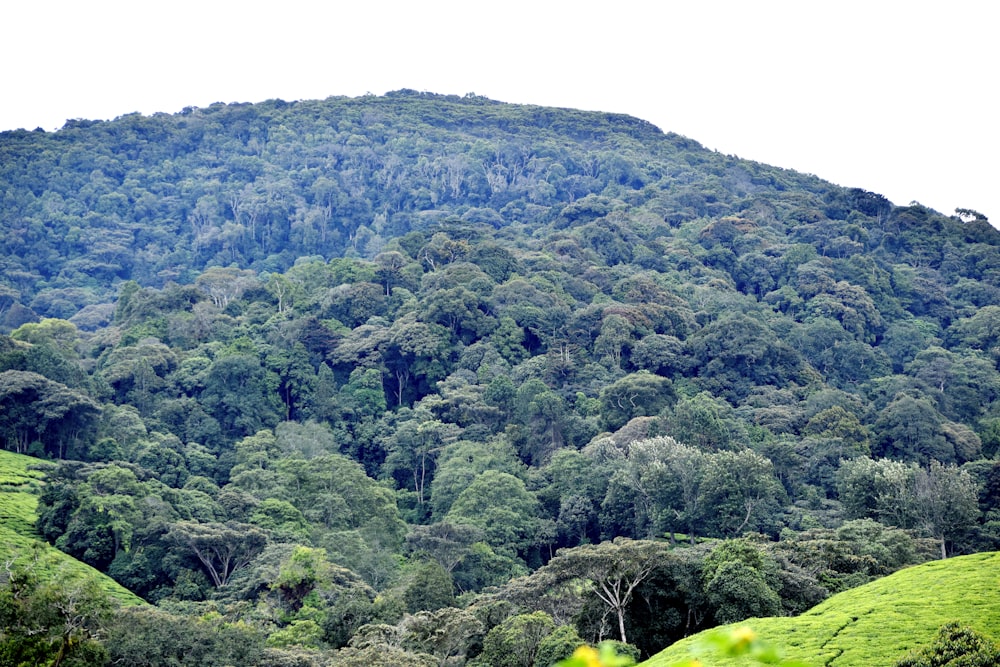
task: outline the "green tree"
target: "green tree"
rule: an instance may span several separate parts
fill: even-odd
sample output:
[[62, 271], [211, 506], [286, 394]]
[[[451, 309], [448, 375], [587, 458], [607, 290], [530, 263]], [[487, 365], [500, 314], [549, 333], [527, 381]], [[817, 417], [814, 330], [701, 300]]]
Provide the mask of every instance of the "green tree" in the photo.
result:
[[470, 552], [473, 545], [482, 539], [482, 530], [473, 526], [444, 522], [438, 522], [427, 526], [419, 525], [412, 526], [406, 538], [406, 544], [410, 551], [432, 558], [450, 574]]
[[266, 535], [262, 530], [252, 525], [233, 522], [227, 523], [199, 523], [188, 521], [181, 521], [171, 525], [167, 534], [168, 540], [191, 551], [209, 574], [216, 589], [225, 587], [234, 573], [248, 565], [267, 543]]
[[311, 399], [317, 380], [317, 375], [310, 362], [308, 353], [303, 343], [295, 343], [290, 350], [268, 354], [267, 364], [278, 377], [278, 392], [284, 405], [282, 417], [286, 420], [301, 419]]
[[[634, 527], [634, 534], [652, 538], [667, 530], [673, 539], [675, 531], [685, 532], [692, 545], [702, 525], [704, 497], [702, 487], [712, 457], [696, 448], [682, 444], [669, 437], [660, 437], [631, 442], [625, 463], [611, 479], [603, 505], [605, 529], [612, 534], [629, 533], [625, 528], [630, 522]], [[624, 519], [622, 511], [632, 515], [631, 519]]]
[[398, 406], [409, 400], [417, 399], [431, 392], [431, 385], [448, 375], [450, 349], [448, 329], [438, 324], [417, 321], [415, 314], [411, 313], [398, 317], [390, 328], [387, 343], [384, 347], [384, 361], [394, 385], [393, 392]]
[[485, 305], [477, 294], [462, 286], [436, 290], [423, 300], [422, 317], [429, 321], [447, 327], [455, 337], [468, 344], [489, 333], [496, 325], [495, 319], [487, 315]]
[[837, 474], [837, 486], [840, 500], [848, 517], [855, 518], [871, 517], [889, 525], [904, 528], [913, 528], [916, 524], [916, 500], [914, 494], [914, 480], [917, 465], [885, 459], [873, 460], [864, 456], [843, 462]]
[[576, 649], [585, 644], [574, 626], [570, 625], [560, 625], [540, 641], [538, 647], [535, 658], [534, 667], [551, 667], [560, 661], [570, 657]]
[[671, 376], [682, 369], [684, 363], [683, 358], [684, 345], [679, 339], [671, 335], [659, 334], [650, 334], [643, 337], [633, 345], [630, 360], [633, 366], [664, 376]]
[[233, 267], [209, 267], [196, 279], [195, 283], [212, 301], [218, 308], [224, 308], [237, 299], [248, 289], [258, 282], [253, 271]]
[[634, 327], [628, 320], [620, 315], [612, 313], [603, 318], [600, 333], [594, 343], [594, 350], [596, 354], [606, 355], [613, 367], [617, 369], [621, 368], [623, 355], [627, 352], [631, 344]]
[[519, 446], [522, 460], [537, 465], [547, 459], [550, 454], [564, 444], [564, 431], [567, 413], [565, 402], [561, 396], [538, 379], [530, 379], [517, 389], [514, 405], [516, 418], [523, 424], [525, 431]]
[[483, 625], [471, 611], [450, 607], [440, 609], [420, 611], [404, 618], [400, 624], [402, 628], [402, 646], [413, 652], [433, 655], [444, 665], [464, 660], [467, 654], [481, 642], [484, 629]]
[[930, 646], [912, 652], [895, 663], [894, 667], [988, 667], [1000, 663], [1000, 649], [995, 642], [971, 628], [955, 623], [950, 623], [941, 627]]
[[450, 573], [435, 560], [426, 560], [416, 564], [407, 581], [403, 594], [403, 598], [406, 604], [406, 608], [409, 613], [416, 613], [422, 610], [434, 611], [447, 607], [454, 606], [455, 602], [452, 580]]
[[19, 563], [15, 557], [0, 576], [0, 663], [7, 665], [47, 665], [54, 667], [64, 664], [85, 666], [106, 664], [107, 652], [100, 640], [112, 613], [112, 603], [93, 578], [77, 580], [61, 577], [42, 583], [31, 568]]
[[217, 612], [200, 617], [169, 613], [151, 606], [130, 608], [118, 614], [108, 629], [107, 641], [109, 664], [122, 665], [126, 667], [223, 667], [227, 665], [257, 665], [262, 663], [264, 649], [263, 634], [242, 623], [223, 620]]
[[9, 370], [0, 373], [0, 434], [7, 449], [20, 453], [29, 453], [29, 446], [37, 441], [43, 450], [31, 452], [37, 454], [47, 454], [56, 458], [84, 458], [87, 444], [93, 436], [101, 410], [100, 406], [89, 397], [60, 383], [54, 382], [34, 372]]
[[692, 397], [680, 399], [674, 407], [669, 417], [669, 432], [679, 442], [707, 451], [726, 449], [736, 449], [746, 444], [747, 438], [744, 427], [734, 416], [731, 406], [723, 399], [713, 398], [708, 392], [701, 392]]
[[459, 428], [453, 424], [446, 424], [434, 418], [428, 410], [418, 409], [411, 414], [412, 418], [401, 421], [392, 435], [388, 447], [388, 453], [383, 468], [383, 475], [391, 475], [403, 486], [410, 488], [416, 493], [418, 506], [422, 507], [430, 498], [429, 488], [435, 472], [437, 461], [443, 450], [458, 437]]
[[538, 652], [543, 642], [555, 629], [555, 624], [550, 616], [544, 612], [538, 611], [532, 613], [512, 616], [488, 632], [483, 641], [483, 651], [473, 664], [494, 667], [533, 667]]
[[358, 420], [377, 417], [384, 413], [387, 407], [382, 381], [382, 375], [377, 369], [369, 368], [358, 368], [351, 372], [349, 381], [340, 390], [340, 402], [349, 416], [353, 419]]
[[623, 426], [634, 417], [656, 415], [663, 409], [671, 404], [675, 396], [670, 380], [644, 371], [627, 375], [601, 391], [601, 417], [606, 428], [613, 431]]
[[545, 578], [555, 581], [578, 581], [602, 602], [606, 615], [614, 615], [621, 641], [627, 643], [626, 630], [626, 618], [629, 607], [638, 587], [669, 559], [668, 546], [650, 541], [637, 541], [619, 538], [614, 541], [562, 550], [545, 567]]
[[940, 428], [944, 420], [933, 404], [926, 398], [916, 398], [908, 394], [902, 394], [886, 406], [879, 414], [873, 429], [878, 435], [875, 451], [879, 455], [893, 458], [926, 463], [933, 459], [952, 464], [955, 460], [954, 447], [947, 441]]
[[510, 474], [493, 470], [487, 470], [475, 478], [473, 482], [458, 495], [444, 519], [450, 522], [470, 525], [482, 529], [486, 542], [495, 548], [516, 553], [523, 558], [531, 548], [544, 539], [540, 532], [539, 508], [537, 499], [525, 486], [524, 482]]
[[728, 540], [716, 546], [705, 559], [703, 567], [703, 582], [706, 598], [718, 623], [725, 624], [736, 622], [752, 617], [761, 617], [779, 615], [783, 609], [781, 599], [775, 589], [777, 574], [777, 564], [758, 547], [746, 540]]
[[466, 488], [480, 475], [489, 470], [513, 474], [519, 473], [520, 467], [512, 449], [502, 438], [486, 442], [477, 442], [466, 440], [459, 440], [446, 446], [439, 455], [437, 466], [431, 489], [431, 504], [434, 518], [439, 520], [445, 517], [455, 501]]
[[945, 465], [933, 460], [929, 466], [915, 471], [913, 480], [915, 509], [919, 524], [923, 530], [939, 541], [942, 560], [947, 557], [947, 541], [960, 536], [974, 526], [979, 516], [978, 496], [979, 488], [968, 472], [953, 465]]
[[245, 354], [236, 354], [216, 359], [206, 375], [204, 387], [199, 398], [201, 404], [215, 418], [230, 437], [246, 436], [265, 428], [273, 427], [278, 422], [283, 411], [281, 401], [277, 393], [278, 379], [274, 374], [264, 369], [256, 357]]
[[62, 550], [99, 569], [105, 569], [121, 552], [130, 550], [135, 542], [141, 543], [155, 523], [163, 519], [158, 510], [165, 509], [166, 518], [170, 518], [171, 508], [163, 508], [163, 503], [151, 503], [147, 501], [151, 487], [159, 486], [157, 482], [140, 483], [135, 473], [138, 467], [127, 464], [95, 464], [83, 466], [77, 463], [69, 463], [61, 466], [51, 473], [45, 489], [40, 498], [38, 526], [40, 532]]
[[718, 535], [738, 536], [748, 531], [762, 532], [773, 528], [783, 490], [774, 475], [774, 467], [770, 460], [750, 450], [738, 452], [721, 451], [710, 458], [699, 491], [701, 497], [699, 502], [707, 528]]

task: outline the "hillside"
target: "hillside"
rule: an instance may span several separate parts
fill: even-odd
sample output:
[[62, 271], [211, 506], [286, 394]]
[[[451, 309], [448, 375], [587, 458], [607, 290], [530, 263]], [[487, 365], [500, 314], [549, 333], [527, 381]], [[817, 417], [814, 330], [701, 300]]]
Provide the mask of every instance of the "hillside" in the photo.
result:
[[[410, 661], [484, 662], [478, 654], [533, 656], [506, 643], [535, 627], [550, 657], [573, 641], [617, 637], [649, 656], [684, 635], [749, 616], [798, 614], [830, 596], [930, 558], [1000, 549], [1000, 233], [974, 214], [954, 216], [703, 148], [696, 142], [625, 116], [399, 91], [384, 96], [215, 106], [104, 122], [72, 121], [59, 131], [0, 133], [0, 445], [51, 461], [38, 501], [40, 537], [195, 628], [220, 614], [256, 646], [316, 652], [315, 664], [406, 652]], [[629, 595], [603, 597], [596, 583], [608, 576]]]
[[33, 570], [43, 582], [56, 575], [72, 580], [78, 578], [94, 578], [99, 584], [101, 589], [110, 597], [125, 605], [146, 604], [142, 600], [104, 574], [56, 549], [42, 541], [35, 528], [37, 501], [40, 483], [45, 474], [35, 468], [44, 468], [45, 463], [35, 458], [0, 450], [0, 561], [7, 562], [13, 560], [22, 564], [34, 561]]
[[[838, 594], [798, 617], [750, 619], [741, 624], [749, 625], [766, 641], [781, 648], [784, 657], [811, 665], [828, 665], [832, 667], [891, 665], [910, 650], [928, 645], [942, 625], [956, 620], [996, 640], [1000, 622], [1000, 553], [982, 553], [911, 567], [869, 584]], [[689, 657], [703, 637], [696, 635], [680, 641], [641, 665], [648, 667], [663, 667], [676, 664]], [[744, 664], [738, 660], [713, 659], [711, 665]]]

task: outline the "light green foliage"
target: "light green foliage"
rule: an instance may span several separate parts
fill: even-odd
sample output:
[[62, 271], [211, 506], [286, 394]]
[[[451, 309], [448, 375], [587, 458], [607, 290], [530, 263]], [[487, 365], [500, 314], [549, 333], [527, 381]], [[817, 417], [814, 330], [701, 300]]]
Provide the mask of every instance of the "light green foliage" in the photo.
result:
[[[788, 659], [798, 660], [807, 665], [823, 665], [834, 659], [844, 666], [888, 665], [901, 658], [907, 651], [931, 643], [940, 626], [953, 620], [986, 634], [1000, 626], [1000, 553], [984, 553], [929, 563], [906, 569], [872, 583], [838, 594], [798, 617], [790, 618], [755, 619], [749, 622], [762, 639], [774, 646]], [[663, 667], [680, 663], [700, 639], [700, 634], [677, 643], [642, 664], [651, 667]], [[744, 664], [737, 658], [712, 663], [722, 665]]]
[[309, 525], [302, 513], [293, 505], [287, 501], [271, 498], [267, 498], [257, 505], [250, 517], [250, 522], [269, 531], [273, 539], [292, 542], [309, 542]]
[[40, 487], [40, 480], [44, 478], [43, 469], [48, 465], [37, 459], [0, 450], [0, 506], [0, 528], [28, 537], [37, 535], [35, 528], [35, 514], [37, 506], [36, 494]]
[[519, 471], [514, 453], [503, 440], [495, 440], [487, 443], [464, 441], [459, 441], [443, 447], [439, 455], [437, 470], [434, 476], [430, 499], [435, 517], [442, 518], [448, 513], [456, 499], [471, 485], [478, 475], [490, 470], [514, 474]]
[[849, 516], [856, 517], [868, 516], [897, 527], [916, 529], [940, 542], [941, 558], [947, 557], [947, 541], [971, 527], [979, 515], [976, 484], [969, 473], [954, 466], [932, 461], [927, 469], [886, 459], [875, 461], [862, 456], [844, 463], [838, 475], [838, 487]]
[[352, 416], [358, 419], [378, 415], [386, 411], [386, 401], [383, 389], [381, 375], [376, 369], [357, 369], [351, 373], [350, 381], [342, 388], [341, 393], [343, 404], [352, 412]]

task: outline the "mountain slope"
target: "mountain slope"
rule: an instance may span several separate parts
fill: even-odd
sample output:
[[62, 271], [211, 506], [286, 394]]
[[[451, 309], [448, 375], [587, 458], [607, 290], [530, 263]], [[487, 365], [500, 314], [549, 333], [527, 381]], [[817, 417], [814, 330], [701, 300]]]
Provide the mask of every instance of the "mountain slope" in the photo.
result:
[[[832, 539], [839, 569], [803, 555], [807, 586], [788, 587], [783, 609], [806, 610], [826, 595], [913, 562], [906, 558], [854, 559], [859, 535], [832, 534], [848, 519], [873, 519], [932, 538], [951, 554], [997, 549], [1000, 536], [989, 521], [1000, 489], [1000, 233], [981, 220], [962, 221], [916, 205], [896, 207], [879, 195], [706, 150], [695, 142], [627, 117], [401, 91], [382, 97], [212, 107], [104, 122], [72, 122], [61, 131], [0, 134], [0, 333], [0, 412], [0, 441], [55, 459], [77, 460], [50, 475], [40, 531], [74, 556], [116, 576], [145, 599], [254, 599], [257, 588], [218, 591], [191, 540], [193, 521], [244, 554], [240, 576], [271, 576], [279, 550], [297, 543], [360, 575], [379, 594], [401, 585], [420, 553], [405, 538], [454, 535], [459, 561], [439, 562], [457, 589], [470, 595], [542, 565], [560, 548], [681, 533], [697, 538], [804, 532], [812, 545]], [[663, 601], [677, 616], [635, 610], [629, 633], [646, 656], [690, 630], [676, 619], [705, 618], [701, 589]], [[129, 510], [108, 527], [105, 494]], [[598, 636], [597, 619], [581, 619], [580, 637]], [[828, 588], [811, 575], [832, 570]], [[273, 542], [258, 555], [260, 530]]]
[[104, 574], [45, 543], [38, 536], [34, 526], [38, 489], [43, 473], [36, 469], [43, 461], [31, 457], [0, 450], [0, 561], [18, 559], [24, 562], [34, 559], [34, 570], [44, 580], [57, 574], [73, 579], [80, 578], [95, 578], [101, 587], [109, 596], [125, 605], [145, 604], [142, 600]]
[[[0, 249], [7, 298], [44, 316], [68, 317], [81, 307], [103, 301], [115, 283], [132, 278], [147, 286], [190, 281], [207, 266], [232, 264], [270, 272], [287, 269], [300, 256], [376, 255], [388, 240], [427, 228], [450, 216], [496, 228], [582, 225], [621, 207], [649, 209], [648, 225], [737, 216], [711, 233], [728, 246], [735, 226], [745, 232], [759, 224], [744, 213], [747, 203], [769, 201], [762, 220], [814, 222], [827, 253], [844, 256], [889, 234], [895, 251], [914, 251], [888, 218], [893, 206], [879, 195], [837, 187], [818, 178], [711, 152], [690, 139], [661, 131], [649, 123], [622, 115], [498, 103], [484, 98], [431, 95], [402, 90], [387, 96], [193, 107], [179, 114], [130, 115], [108, 122], [73, 121], [55, 133], [17, 131], [0, 133]], [[851, 211], [874, 218], [882, 229], [837, 231], [822, 222], [837, 218], [865, 228], [861, 218], [847, 219]], [[978, 221], [961, 229], [961, 236], [989, 234], [989, 224]], [[915, 214], [907, 225], [934, 227]], [[921, 256], [935, 249], [917, 248]]]
[[[828, 665], [835, 667], [889, 665], [910, 650], [929, 644], [940, 626], [955, 620], [995, 639], [1000, 628], [1000, 553], [992, 552], [936, 561], [907, 569], [866, 585], [838, 594], [798, 617], [751, 619], [732, 626], [749, 625], [766, 641], [781, 648], [786, 658], [802, 661], [810, 665]], [[684, 660], [698, 644], [705, 632], [678, 642], [643, 664], [647, 667], [665, 667]], [[740, 664], [738, 660], [720, 660], [711, 664]]]

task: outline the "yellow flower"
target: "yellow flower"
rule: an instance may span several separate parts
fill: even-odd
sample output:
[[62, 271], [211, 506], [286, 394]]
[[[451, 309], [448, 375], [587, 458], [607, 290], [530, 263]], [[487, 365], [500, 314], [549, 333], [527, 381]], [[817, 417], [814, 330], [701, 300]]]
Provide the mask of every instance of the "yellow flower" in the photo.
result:
[[575, 650], [572, 657], [581, 660], [586, 667], [602, 667], [598, 652], [595, 648], [586, 645], [582, 645]]
[[734, 644], [738, 646], [747, 646], [753, 642], [757, 637], [755, 632], [749, 626], [742, 626], [732, 631], [731, 638]]

